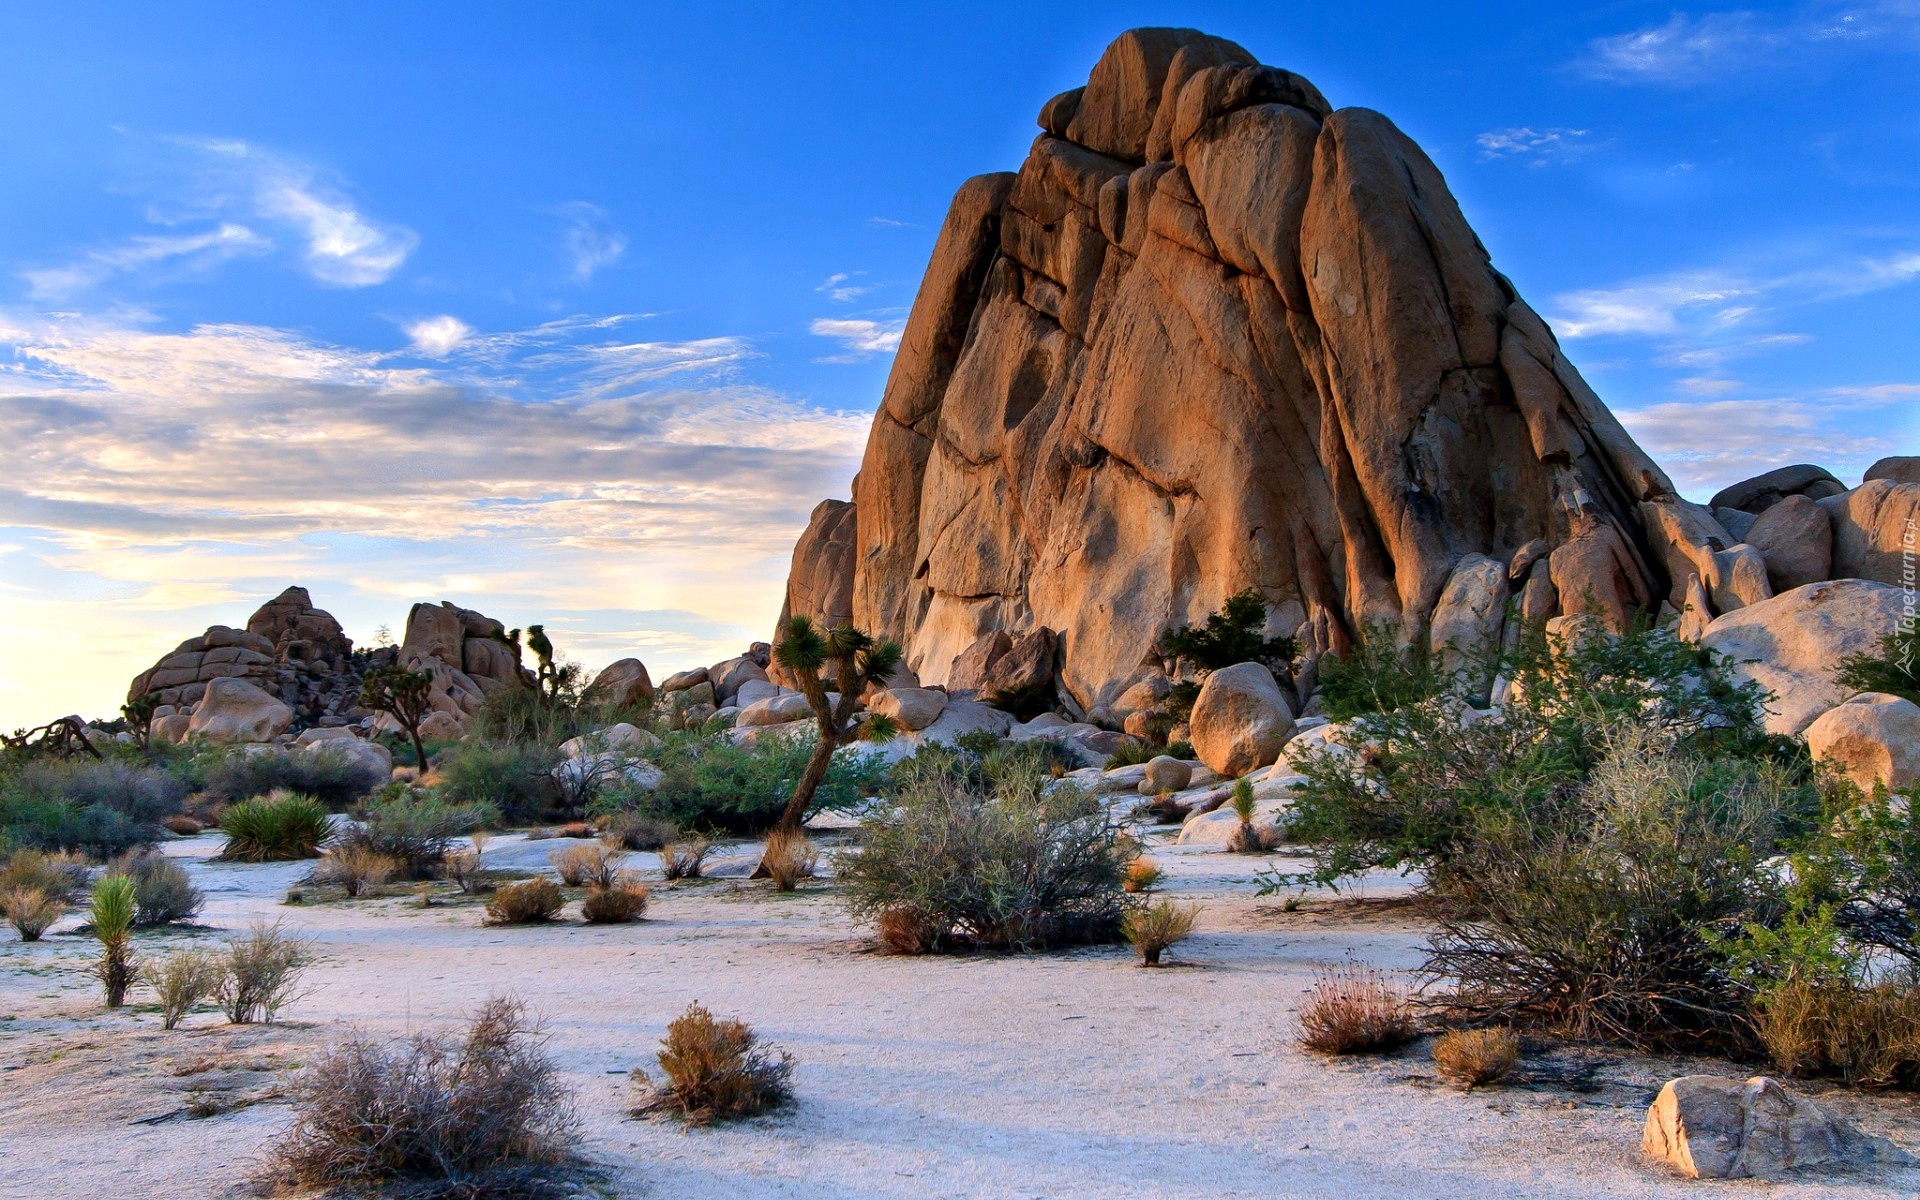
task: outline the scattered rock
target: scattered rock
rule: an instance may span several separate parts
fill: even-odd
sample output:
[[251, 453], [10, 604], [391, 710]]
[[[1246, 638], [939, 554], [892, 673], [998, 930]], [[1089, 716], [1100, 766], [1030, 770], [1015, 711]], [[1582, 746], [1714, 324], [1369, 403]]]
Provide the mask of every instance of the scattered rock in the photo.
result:
[[1642, 1149], [1690, 1178], [1778, 1178], [1805, 1167], [1913, 1163], [1913, 1158], [1885, 1139], [1868, 1135], [1849, 1122], [1772, 1079], [1758, 1076], [1745, 1081], [1693, 1074], [1667, 1082], [1648, 1111]]
[[755, 702], [741, 709], [735, 721], [735, 727], [741, 729], [762, 726], [778, 725], [813, 718], [812, 708], [804, 695], [787, 694]]
[[1273, 762], [1294, 730], [1292, 711], [1268, 667], [1255, 663], [1243, 663], [1209, 673], [1192, 708], [1190, 740], [1201, 762], [1223, 775], [1236, 777]]
[[1879, 783], [1896, 792], [1904, 792], [1920, 784], [1920, 707], [1905, 698], [1882, 693], [1863, 693], [1823, 713], [1805, 728], [1805, 738], [1813, 759], [1836, 767], [1866, 793]]
[[685, 691], [698, 685], [709, 683], [708, 668], [702, 667], [676, 673], [668, 677], [660, 686], [661, 692], [674, 693]]
[[238, 678], [221, 678], [210, 681], [188, 724], [188, 737], [216, 744], [266, 743], [288, 730], [294, 715], [290, 708], [254, 684]]
[[870, 712], [890, 717], [906, 731], [921, 731], [933, 724], [945, 709], [949, 701], [947, 694], [936, 690], [921, 688], [889, 688], [875, 691], [867, 697], [867, 706]]
[[984, 692], [988, 696], [1033, 692], [1046, 687], [1053, 681], [1059, 642], [1057, 635], [1047, 627], [1038, 627], [1014, 640], [1005, 652], [992, 662], [988, 670]]
[[608, 710], [645, 709], [651, 704], [655, 692], [646, 667], [640, 659], [630, 657], [616, 660], [597, 673], [583, 695], [583, 700]]
[[1839, 661], [1849, 654], [1878, 651], [1883, 638], [1896, 629], [1903, 612], [1902, 592], [1896, 587], [1858, 579], [1843, 579], [1802, 586], [1770, 599], [1716, 618], [1701, 637], [1701, 645], [1725, 655], [1733, 677], [1757, 682], [1774, 695], [1767, 704], [1766, 727], [1772, 733], [1799, 734], [1819, 715], [1846, 699], [1832, 677]]
[[1876, 461], [1864, 474], [1863, 483], [1884, 479], [1907, 484], [1920, 484], [1920, 457], [1908, 456], [1888, 456]]
[[1868, 579], [1896, 586], [1914, 586], [1920, 580], [1908, 574], [1909, 555], [1920, 555], [1920, 484], [1895, 482], [1891, 479], [1877, 479], [1847, 493], [1822, 500], [1820, 505], [1833, 519], [1832, 573], [1834, 577]]
[[1752, 524], [1747, 540], [1764, 558], [1769, 582], [1776, 593], [1830, 578], [1833, 544], [1833, 521], [1821, 505], [1803, 495], [1793, 494], [1767, 508]]
[[1153, 795], [1178, 792], [1188, 787], [1192, 779], [1192, 768], [1187, 762], [1165, 755], [1157, 755], [1146, 763], [1139, 789], [1142, 794]]
[[981, 635], [966, 647], [953, 661], [947, 673], [946, 686], [948, 693], [958, 698], [972, 699], [988, 689], [992, 668], [1012, 649], [1013, 641], [1004, 630], [995, 629]]
[[1509, 592], [1508, 571], [1501, 563], [1483, 555], [1471, 554], [1464, 556], [1451, 573], [1434, 608], [1429, 645], [1442, 672], [1454, 675], [1478, 667], [1500, 649]]
[[1844, 485], [1825, 469], [1811, 464], [1797, 464], [1772, 470], [1722, 489], [1709, 503], [1710, 508], [1725, 507], [1757, 515], [1791, 495], [1800, 495], [1815, 500], [1845, 491]]

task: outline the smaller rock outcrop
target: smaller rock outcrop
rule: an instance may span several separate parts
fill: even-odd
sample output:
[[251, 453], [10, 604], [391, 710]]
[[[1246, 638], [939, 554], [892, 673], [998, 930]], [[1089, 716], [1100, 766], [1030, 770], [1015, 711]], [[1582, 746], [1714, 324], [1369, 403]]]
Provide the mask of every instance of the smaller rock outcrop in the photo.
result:
[[637, 658], [624, 658], [611, 663], [597, 673], [583, 695], [585, 702], [611, 710], [644, 709], [652, 703], [655, 691], [645, 664]]
[[1806, 727], [1805, 738], [1813, 760], [1831, 765], [1867, 793], [1878, 783], [1897, 793], [1920, 785], [1920, 706], [1898, 696], [1880, 693], [1862, 693], [1827, 711]]
[[1863, 483], [1884, 479], [1899, 483], [1920, 484], [1920, 457], [1908, 456], [1888, 456], [1876, 461], [1863, 475]]
[[1708, 504], [1711, 509], [1728, 508], [1758, 515], [1792, 494], [1815, 500], [1839, 494], [1846, 490], [1843, 484], [1825, 469], [1813, 464], [1796, 464], [1775, 469], [1731, 485], [1717, 493]]
[[1767, 1076], [1744, 1081], [1694, 1074], [1672, 1080], [1663, 1087], [1649, 1111], [1643, 1134], [1643, 1150], [1688, 1177], [1778, 1179], [1799, 1168], [1826, 1166], [1912, 1163], [1914, 1159], [1887, 1140], [1866, 1134], [1851, 1123]]

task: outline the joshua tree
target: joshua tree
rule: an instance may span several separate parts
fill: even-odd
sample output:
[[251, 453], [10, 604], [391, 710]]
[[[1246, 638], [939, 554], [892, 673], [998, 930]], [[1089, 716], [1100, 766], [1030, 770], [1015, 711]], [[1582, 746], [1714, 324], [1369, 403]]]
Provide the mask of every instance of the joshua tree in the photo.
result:
[[544, 625], [534, 624], [526, 628], [526, 644], [534, 653], [537, 659], [536, 692], [544, 698], [554, 689], [554, 646], [544, 632]]
[[152, 717], [159, 704], [159, 696], [148, 693], [121, 706], [121, 713], [137, 746], [144, 750], [148, 746]]
[[[876, 742], [892, 736], [896, 728], [890, 719], [876, 714], [862, 725], [853, 724], [855, 709], [868, 686], [882, 682], [900, 665], [901, 647], [890, 641], [879, 641], [847, 624], [822, 632], [804, 615], [790, 617], [773, 652], [778, 663], [790, 673], [807, 699], [818, 724], [818, 740], [776, 828], [776, 833], [794, 834], [799, 829], [816, 792], [830, 768], [834, 751], [863, 735]], [[829, 681], [838, 691], [837, 703], [830, 702]]]
[[372, 669], [363, 677], [359, 701], [362, 706], [392, 716], [412, 743], [420, 771], [426, 771], [427, 761], [419, 726], [430, 708], [432, 672], [410, 670], [398, 664]]

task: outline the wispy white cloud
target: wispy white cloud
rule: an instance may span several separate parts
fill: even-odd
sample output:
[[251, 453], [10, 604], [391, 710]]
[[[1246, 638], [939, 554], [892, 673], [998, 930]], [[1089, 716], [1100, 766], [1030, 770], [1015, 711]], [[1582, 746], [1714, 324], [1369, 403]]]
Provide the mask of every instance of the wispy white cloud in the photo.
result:
[[[58, 706], [108, 711], [128, 678], [181, 637], [219, 619], [231, 623], [288, 582], [301, 582], [345, 618], [341, 597], [396, 624], [407, 601], [447, 597], [526, 620], [552, 615], [576, 622], [572, 652], [594, 663], [636, 651], [680, 655], [679, 666], [715, 660], [772, 624], [793, 542], [818, 496], [843, 493], [863, 447], [868, 415], [820, 408], [733, 381], [730, 370], [753, 350], [743, 338], [639, 341], [636, 316], [574, 317], [525, 330], [484, 333], [441, 327], [434, 360], [318, 341], [283, 330], [247, 325], [200, 326], [175, 333], [90, 317], [0, 316], [0, 444], [18, 448], [0, 485], [0, 621], [44, 629], [72, 655], [59, 687], [93, 689]], [[48, 688], [8, 689], [29, 667], [0, 662], [0, 725], [40, 713]]]
[[848, 302], [872, 290], [870, 287], [852, 283], [853, 276], [865, 274], [863, 272], [846, 273], [837, 271], [815, 288], [815, 291], [824, 293], [837, 302]]
[[1614, 80], [1678, 84], [1691, 83], [1739, 71], [1780, 64], [1795, 56], [1850, 47], [1888, 45], [1906, 49], [1920, 48], [1920, 6], [1909, 0], [1870, 0], [1864, 3], [1817, 3], [1775, 12], [1733, 10], [1692, 15], [1676, 12], [1664, 23], [1593, 40], [1581, 65], [1589, 74]]
[[245, 225], [225, 222], [200, 233], [136, 236], [115, 245], [89, 250], [77, 260], [62, 265], [30, 269], [21, 272], [33, 299], [58, 300], [72, 297], [113, 277], [161, 267], [177, 272], [201, 272], [234, 257], [264, 254], [273, 248], [270, 241]]
[[[1630, 282], [1614, 287], [1577, 290], [1554, 297], [1554, 325], [1563, 336], [1719, 334], [1747, 322], [1758, 314], [1900, 286], [1920, 278], [1920, 252], [1905, 250], [1878, 256], [1831, 256], [1817, 265], [1771, 271], [1718, 269], [1690, 270]], [[1787, 343], [1794, 335], [1781, 339], [1748, 339], [1744, 344], [1756, 348]]]
[[857, 361], [878, 353], [890, 353], [898, 349], [905, 325], [905, 320], [889, 320], [818, 318], [810, 322], [809, 331], [812, 335], [839, 340], [846, 353], [835, 361]]
[[572, 277], [579, 282], [586, 282], [598, 271], [619, 261], [629, 246], [628, 236], [613, 226], [606, 210], [597, 205], [582, 200], [560, 205], [554, 212], [565, 221], [563, 244]]
[[868, 218], [868, 223], [882, 226], [904, 228], [912, 228], [917, 227], [914, 223], [882, 216], [873, 216]]
[[474, 334], [474, 329], [453, 315], [442, 314], [406, 324], [404, 328], [414, 349], [425, 356], [443, 359]]
[[1726, 397], [1724, 393], [1744, 388], [1730, 380], [1717, 397], [1678, 400], [1615, 411], [1628, 430], [1667, 470], [1684, 493], [1703, 499], [1726, 485], [1779, 466], [1800, 462], [1817, 462], [1845, 478], [1855, 478], [1876, 458], [1911, 448], [1920, 412], [1920, 384], [1897, 383], [1866, 387], [1822, 389], [1802, 394]]
[[418, 245], [418, 234], [403, 226], [379, 220], [363, 212], [341, 184], [327, 178], [320, 169], [248, 143], [230, 139], [180, 139], [206, 155], [211, 167], [203, 193], [222, 209], [238, 209], [290, 228], [304, 244], [302, 259], [305, 270], [315, 281], [334, 286], [357, 288], [382, 283], [394, 274]]
[[1481, 133], [1476, 138], [1481, 160], [1520, 159], [1536, 166], [1573, 161], [1594, 148], [1586, 141], [1589, 131], [1584, 129], [1511, 127]]

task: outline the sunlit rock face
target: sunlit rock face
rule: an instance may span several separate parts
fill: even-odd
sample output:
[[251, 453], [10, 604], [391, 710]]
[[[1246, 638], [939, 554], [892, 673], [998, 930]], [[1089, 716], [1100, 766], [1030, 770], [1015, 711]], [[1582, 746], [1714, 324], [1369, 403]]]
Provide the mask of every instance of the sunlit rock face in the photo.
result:
[[788, 610], [842, 618], [900, 641], [921, 682], [942, 683], [955, 657], [988, 630], [1059, 632], [1061, 681], [1077, 706], [1104, 707], [1145, 674], [1153, 640], [1168, 623], [1197, 620], [1248, 585], [1268, 598], [1275, 632], [1297, 632], [1310, 653], [1340, 647], [1369, 625], [1421, 636], [1458, 565], [1499, 562], [1534, 616], [1592, 610], [1613, 626], [1666, 598], [1732, 541], [1704, 510], [1684, 503], [1561, 355], [1551, 331], [1496, 270], [1428, 157], [1378, 112], [1332, 108], [1308, 80], [1258, 62], [1238, 45], [1191, 30], [1138, 29], [1113, 42], [1082, 87], [1046, 102], [1033, 148], [1019, 171], [969, 179], [954, 198], [910, 317], [848, 506], [823, 505], [796, 553]]

